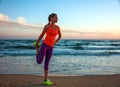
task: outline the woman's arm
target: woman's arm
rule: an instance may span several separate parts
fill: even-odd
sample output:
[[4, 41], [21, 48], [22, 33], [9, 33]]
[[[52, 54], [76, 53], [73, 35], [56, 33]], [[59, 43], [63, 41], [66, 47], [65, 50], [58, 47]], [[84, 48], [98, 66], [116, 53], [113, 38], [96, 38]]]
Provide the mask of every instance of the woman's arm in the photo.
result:
[[45, 34], [47, 30], [48, 25], [45, 25], [45, 28], [44, 26], [43, 30], [38, 39], [35, 46], [37, 49], [38, 45], [38, 44]]
[[62, 37], [61, 34], [60, 28], [58, 26], [58, 37], [55, 42], [55, 44], [58, 43], [58, 42], [61, 38]]

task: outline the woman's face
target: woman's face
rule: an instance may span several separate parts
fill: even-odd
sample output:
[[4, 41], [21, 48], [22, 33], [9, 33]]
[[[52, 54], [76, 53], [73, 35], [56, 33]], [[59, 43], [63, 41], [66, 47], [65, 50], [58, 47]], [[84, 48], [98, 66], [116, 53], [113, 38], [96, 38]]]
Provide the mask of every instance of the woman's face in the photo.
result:
[[58, 19], [57, 15], [54, 15], [52, 19], [52, 21], [56, 23], [58, 20]]

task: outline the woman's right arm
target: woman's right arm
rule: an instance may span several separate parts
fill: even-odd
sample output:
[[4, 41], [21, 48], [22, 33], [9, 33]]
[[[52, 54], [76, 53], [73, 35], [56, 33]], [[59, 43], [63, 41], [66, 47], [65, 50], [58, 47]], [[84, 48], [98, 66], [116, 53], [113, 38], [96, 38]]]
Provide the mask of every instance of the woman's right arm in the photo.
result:
[[42, 32], [39, 37], [36, 43], [36, 47], [35, 45], [36, 49], [38, 46], [38, 44], [45, 34], [47, 30], [48, 25], [44, 25], [46, 26], [44, 27]]

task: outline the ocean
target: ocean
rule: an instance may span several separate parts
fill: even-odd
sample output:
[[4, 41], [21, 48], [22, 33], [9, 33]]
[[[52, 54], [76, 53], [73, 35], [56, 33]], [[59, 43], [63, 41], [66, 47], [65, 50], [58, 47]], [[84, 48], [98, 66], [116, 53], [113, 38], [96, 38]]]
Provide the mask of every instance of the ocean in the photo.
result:
[[[71, 40], [65, 39], [67, 40], [60, 40], [54, 47], [53, 55], [51, 61], [50, 60], [49, 73], [55, 75], [103, 75], [116, 74], [120, 74], [120, 40], [73, 40], [75, 39]], [[44, 73], [44, 68], [43, 70], [44, 64], [44, 60], [42, 64], [38, 64], [36, 63], [35, 52], [36, 51], [33, 42], [36, 40], [0, 40], [0, 74], [26, 74], [39, 75], [43, 75]]]

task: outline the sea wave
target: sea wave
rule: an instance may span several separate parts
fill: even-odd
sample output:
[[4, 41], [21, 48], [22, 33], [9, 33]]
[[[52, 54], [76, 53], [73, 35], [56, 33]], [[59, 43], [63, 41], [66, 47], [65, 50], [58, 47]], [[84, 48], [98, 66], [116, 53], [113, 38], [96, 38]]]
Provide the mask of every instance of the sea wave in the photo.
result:
[[[54, 46], [54, 50], [53, 55], [73, 55], [90, 56], [107, 56], [116, 55], [120, 55], [120, 40], [61, 40], [59, 43]], [[1, 40], [0, 43], [0, 55], [7, 55], [16, 56], [21, 55], [25, 56], [30, 55], [35, 55], [35, 50], [36, 52], [33, 42], [36, 40]]]

